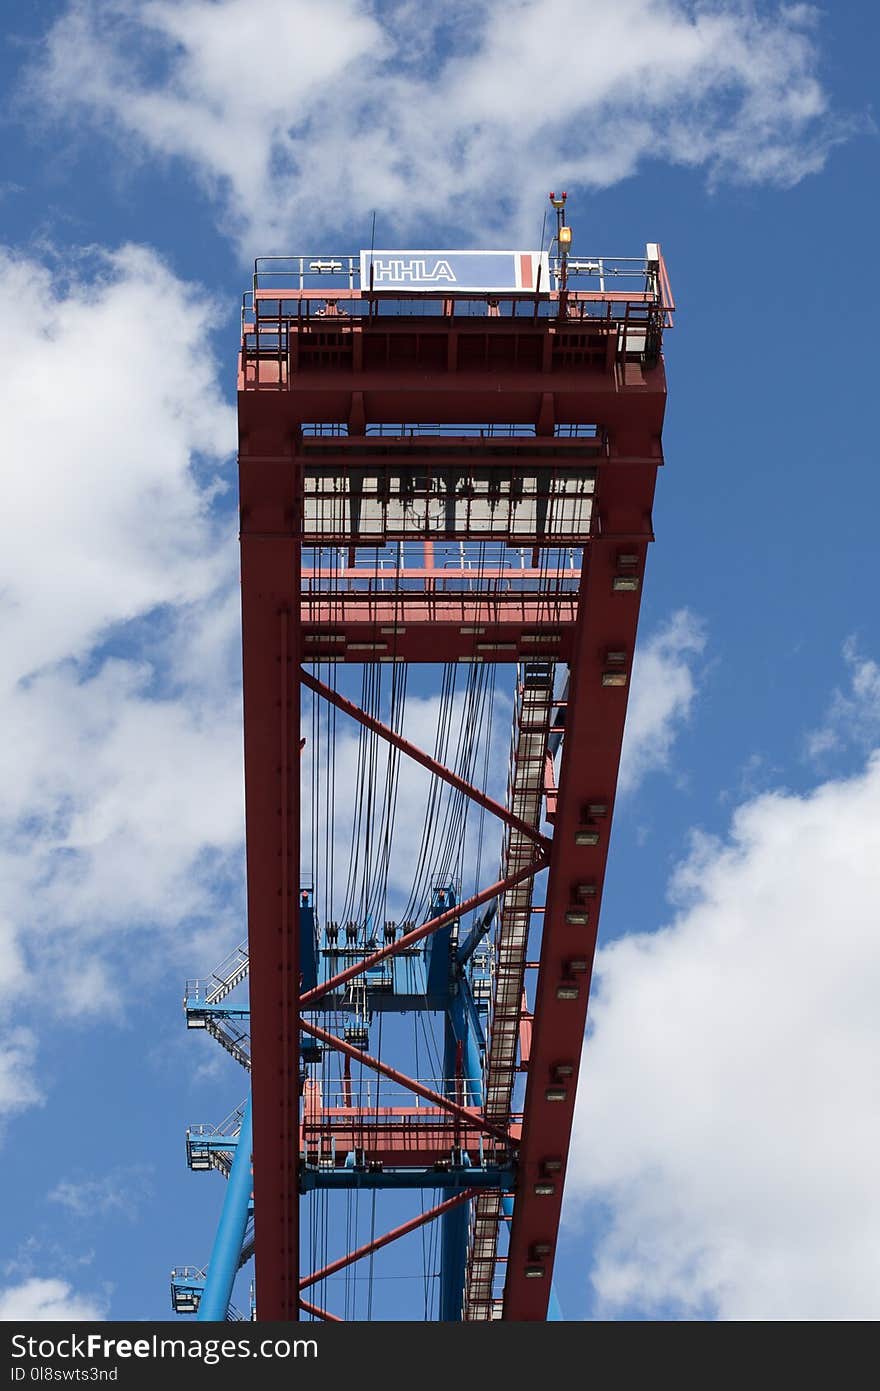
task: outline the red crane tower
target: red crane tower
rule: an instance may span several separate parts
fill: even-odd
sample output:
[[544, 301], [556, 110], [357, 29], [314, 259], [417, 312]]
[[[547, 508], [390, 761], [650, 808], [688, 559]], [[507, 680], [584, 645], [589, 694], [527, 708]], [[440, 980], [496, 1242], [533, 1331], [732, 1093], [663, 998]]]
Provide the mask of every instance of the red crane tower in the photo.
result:
[[[637, 259], [573, 258], [562, 200], [557, 200], [557, 253], [390, 250], [258, 260], [244, 308], [239, 390], [248, 940], [236, 961], [249, 969], [254, 1232], [246, 1241], [241, 1209], [233, 1245], [237, 1263], [255, 1248], [257, 1315], [262, 1321], [339, 1316], [304, 1297], [315, 1283], [436, 1217], [443, 1228], [439, 1318], [544, 1320], [548, 1305], [647, 549], [665, 403], [661, 340], [674, 308], [659, 245]], [[358, 727], [400, 764], [411, 759], [457, 802], [501, 823], [501, 866], [469, 893], [454, 872], [426, 887], [417, 917], [377, 923], [366, 904], [344, 926], [324, 919], [315, 865], [301, 870], [301, 762], [331, 718]], [[506, 802], [472, 758], [442, 758], [449, 741], [429, 753], [405, 736], [395, 693], [412, 663], [466, 671], [468, 686], [508, 676], [513, 710]], [[440, 1189], [423, 1214], [316, 1270], [300, 1270], [300, 1209], [315, 1192], [354, 1186]], [[421, 1008], [444, 1023], [442, 1077], [418, 1078], [389, 1030], [376, 1048], [373, 1019]], [[342, 690], [355, 667], [363, 683], [391, 681], [391, 714]], [[188, 1002], [188, 1022], [204, 1027], [223, 989]], [[361, 766], [353, 786], [335, 786], [336, 803], [361, 796]], [[335, 1091], [315, 1068], [329, 1057], [339, 1073]], [[352, 1074], [376, 1079], [368, 1096]], [[314, 789], [307, 789], [311, 822], [318, 816]], [[238, 1192], [250, 1197], [250, 1168]], [[371, 833], [356, 823], [353, 842]]]

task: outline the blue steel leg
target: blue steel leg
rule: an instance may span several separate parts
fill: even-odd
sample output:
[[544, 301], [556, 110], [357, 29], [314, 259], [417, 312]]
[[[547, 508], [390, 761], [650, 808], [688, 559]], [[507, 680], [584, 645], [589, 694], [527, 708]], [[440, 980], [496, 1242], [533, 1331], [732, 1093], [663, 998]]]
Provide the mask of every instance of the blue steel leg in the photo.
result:
[[[469, 1214], [470, 1204], [466, 1203], [441, 1216], [441, 1267], [439, 1320], [444, 1321], [461, 1321], [467, 1252]], [[462, 1054], [464, 1076], [471, 1076], [467, 1047], [466, 1023], [461, 1009], [456, 1007], [458, 1002], [453, 997], [445, 1018], [444, 1072], [447, 1092], [454, 1095], [457, 1058], [459, 1040], [463, 1042]], [[466, 1095], [465, 1101], [470, 1103], [470, 1096]]]
[[208, 1268], [206, 1280], [197, 1315], [198, 1321], [225, 1321], [240, 1260], [252, 1189], [252, 1145], [251, 1100], [249, 1095], [244, 1112], [232, 1166], [227, 1183], [225, 1197]]
[[[547, 1321], [565, 1321], [554, 1285], [552, 1283], [547, 1317]], [[512, 1217], [514, 1202], [512, 1197], [502, 1195], [502, 1211], [506, 1217]]]
[[[461, 1321], [467, 1256], [470, 1207], [468, 1203], [443, 1215], [441, 1219], [441, 1250], [440, 1321]], [[457, 992], [451, 999], [445, 1022], [444, 1066], [446, 1079], [452, 1079], [455, 1074], [458, 1042], [462, 1044], [463, 1073], [466, 1079], [465, 1104], [478, 1107], [482, 1105], [481, 1063], [479, 1045], [471, 1024], [469, 1006], [469, 988], [466, 981], [462, 981]]]
[[460, 1321], [462, 1316], [470, 1204], [464, 1203], [441, 1216], [441, 1244], [440, 1321]]
[[556, 1294], [555, 1285], [551, 1285], [551, 1290], [548, 1310], [547, 1321], [564, 1321], [558, 1298]]

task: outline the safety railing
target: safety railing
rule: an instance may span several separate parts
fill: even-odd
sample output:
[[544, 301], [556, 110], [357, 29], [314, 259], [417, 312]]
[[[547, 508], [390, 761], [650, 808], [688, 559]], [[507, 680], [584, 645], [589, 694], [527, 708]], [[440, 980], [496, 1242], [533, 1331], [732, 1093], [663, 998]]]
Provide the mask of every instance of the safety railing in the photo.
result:
[[187, 1134], [199, 1138], [212, 1138], [216, 1137], [233, 1138], [237, 1136], [240, 1130], [246, 1101], [244, 1101], [223, 1120], [217, 1124], [203, 1123], [191, 1125], [187, 1130]]
[[208, 977], [188, 978], [185, 984], [185, 1000], [188, 1006], [198, 1005], [207, 1006], [218, 1003], [223, 999], [247, 976], [249, 968], [248, 944], [245, 940], [227, 956]]
[[[322, 1112], [339, 1109], [352, 1110], [366, 1114], [379, 1112], [383, 1121], [391, 1123], [419, 1118], [417, 1113], [422, 1112], [426, 1123], [437, 1123], [437, 1110], [432, 1103], [421, 1098], [407, 1088], [388, 1081], [354, 1077], [350, 1083], [342, 1080], [321, 1083], [320, 1104], [315, 1100], [312, 1112], [307, 1101], [305, 1109], [306, 1124], [313, 1115], [316, 1121]], [[439, 1094], [455, 1098], [460, 1095], [465, 1096], [481, 1087], [481, 1079], [470, 1077], [452, 1078], [420, 1077], [415, 1079], [421, 1085]]]
[[[332, 296], [333, 292], [370, 293], [371, 285], [362, 283], [360, 254], [336, 253], [320, 253], [259, 257], [254, 261], [253, 296], [258, 297], [321, 290]], [[612, 287], [630, 282], [640, 287], [639, 293], [656, 297], [656, 303], [661, 303], [668, 285], [661, 273], [663, 262], [659, 246], [649, 243], [644, 257], [554, 255], [549, 260], [552, 290], [558, 293], [564, 279], [573, 278], [605, 295]], [[463, 292], [441, 282], [437, 288], [435, 298], [460, 297]], [[506, 293], [492, 292], [492, 298], [508, 298]], [[519, 294], [528, 295], [536, 292], [525, 289]], [[427, 292], [419, 290], [420, 298]]]
[[424, 544], [405, 542], [375, 549], [367, 559], [359, 550], [352, 565], [347, 548], [335, 546], [309, 548], [303, 553], [302, 601], [322, 601], [333, 595], [388, 596], [396, 593], [500, 598], [506, 595], [555, 596], [572, 592], [579, 584], [583, 553], [581, 546], [542, 547], [538, 566], [533, 565], [532, 548], [513, 548], [494, 543], [432, 543], [427, 566]]
[[565, 280], [576, 278], [579, 288], [594, 288], [603, 294], [624, 282], [633, 282], [641, 287], [641, 293], [659, 297], [660, 289], [657, 274], [658, 258], [626, 258], [601, 256], [585, 258], [570, 255], [564, 258], [558, 256], [550, 258], [551, 279], [555, 290], [559, 291], [562, 287], [564, 271]]
[[323, 254], [261, 257], [255, 260], [254, 277], [254, 294], [282, 291], [321, 289], [333, 290], [348, 289], [352, 291], [360, 289], [360, 254]]
[[556, 317], [560, 312], [560, 298], [565, 299], [567, 317], [577, 302], [607, 304], [612, 319], [629, 301], [661, 312], [663, 326], [671, 326], [674, 307], [668, 275], [659, 245], [648, 244], [644, 257], [594, 256], [550, 257], [550, 284], [542, 289], [487, 291], [455, 288], [445, 284], [408, 292], [404, 286], [390, 294], [386, 286], [380, 293], [362, 279], [360, 254], [300, 254], [256, 258], [252, 286], [242, 297], [242, 339], [250, 353], [284, 355], [286, 326], [292, 318], [301, 323], [315, 319], [344, 324], [345, 319], [365, 315], [436, 315]]

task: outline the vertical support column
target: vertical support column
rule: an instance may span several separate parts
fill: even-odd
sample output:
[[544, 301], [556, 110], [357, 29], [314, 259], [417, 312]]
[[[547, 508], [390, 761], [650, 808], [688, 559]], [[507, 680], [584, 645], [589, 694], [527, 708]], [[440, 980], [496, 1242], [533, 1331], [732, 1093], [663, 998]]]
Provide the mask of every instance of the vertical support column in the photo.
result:
[[292, 443], [273, 432], [274, 438], [242, 438], [240, 458], [244, 728], [252, 1078], [256, 1277], [261, 1321], [298, 1320], [299, 1314], [298, 1154], [299, 1150], [299, 994], [300, 686], [300, 615], [302, 470]]

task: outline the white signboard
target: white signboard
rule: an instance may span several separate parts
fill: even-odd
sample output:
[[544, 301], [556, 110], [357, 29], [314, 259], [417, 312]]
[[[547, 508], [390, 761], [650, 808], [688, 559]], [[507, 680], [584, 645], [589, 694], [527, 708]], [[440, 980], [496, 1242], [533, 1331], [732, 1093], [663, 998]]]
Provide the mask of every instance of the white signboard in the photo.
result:
[[360, 290], [408, 294], [412, 292], [450, 293], [549, 294], [551, 288], [547, 253], [512, 251], [384, 250], [360, 251]]

